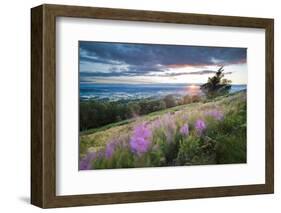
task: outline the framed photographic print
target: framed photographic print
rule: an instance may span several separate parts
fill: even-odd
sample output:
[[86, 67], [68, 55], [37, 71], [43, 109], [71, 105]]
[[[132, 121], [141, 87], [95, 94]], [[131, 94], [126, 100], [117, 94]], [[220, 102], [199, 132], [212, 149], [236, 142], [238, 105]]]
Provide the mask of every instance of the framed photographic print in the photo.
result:
[[274, 189], [274, 46], [273, 19], [130, 10], [56, 5], [42, 5], [31, 9], [31, 44], [32, 120], [31, 163], [31, 204], [44, 208], [169, 200], [273, 193]]

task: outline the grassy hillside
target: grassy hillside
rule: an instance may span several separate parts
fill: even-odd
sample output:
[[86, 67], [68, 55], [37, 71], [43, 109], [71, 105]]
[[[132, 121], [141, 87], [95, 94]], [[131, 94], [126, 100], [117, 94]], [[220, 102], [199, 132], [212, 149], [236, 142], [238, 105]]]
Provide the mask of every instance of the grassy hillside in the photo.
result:
[[119, 168], [137, 167], [158, 166], [166, 166], [204, 164], [239, 163], [246, 163], [246, 92], [240, 92], [235, 94], [220, 97], [208, 102], [201, 102], [183, 105], [151, 113], [147, 115], [107, 125], [100, 128], [88, 130], [80, 133], [80, 169]]

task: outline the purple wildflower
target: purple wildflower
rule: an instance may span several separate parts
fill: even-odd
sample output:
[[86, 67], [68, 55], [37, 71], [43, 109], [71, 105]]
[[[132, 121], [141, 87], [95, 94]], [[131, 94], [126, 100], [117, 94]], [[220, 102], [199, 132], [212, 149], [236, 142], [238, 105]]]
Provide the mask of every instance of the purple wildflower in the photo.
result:
[[198, 119], [195, 124], [195, 128], [198, 134], [201, 135], [206, 128], [206, 124], [205, 124], [204, 120], [200, 119]]
[[114, 141], [107, 143], [105, 151], [105, 156], [107, 159], [111, 158], [111, 157], [113, 154], [115, 150], [116, 145]]
[[185, 136], [187, 136], [189, 133], [189, 127], [187, 123], [183, 125], [180, 129], [180, 133]]
[[145, 153], [148, 149], [150, 145], [150, 141], [149, 140], [151, 136], [151, 131], [143, 124], [139, 124], [141, 125], [136, 126], [133, 134], [130, 141], [130, 146], [132, 151], [140, 155], [141, 154]]
[[211, 116], [216, 120], [222, 120], [224, 117], [223, 113], [221, 111], [217, 110], [211, 110], [213, 111], [208, 111], [204, 114]]
[[79, 170], [87, 170], [91, 169], [92, 165], [92, 161], [96, 158], [96, 153], [94, 152], [89, 152], [85, 157], [80, 160], [79, 166]]

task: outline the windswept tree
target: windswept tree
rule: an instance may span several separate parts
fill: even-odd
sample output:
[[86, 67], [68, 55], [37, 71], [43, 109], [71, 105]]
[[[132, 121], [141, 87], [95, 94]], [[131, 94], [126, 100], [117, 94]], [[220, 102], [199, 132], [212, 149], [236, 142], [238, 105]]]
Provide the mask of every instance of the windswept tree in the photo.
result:
[[217, 96], [228, 94], [231, 88], [231, 80], [230, 80], [223, 78], [224, 76], [223, 72], [224, 70], [222, 65], [215, 74], [215, 76], [211, 77], [208, 78], [208, 82], [202, 85], [201, 84], [201, 89], [205, 94], [207, 97], [208, 98], [213, 98]]

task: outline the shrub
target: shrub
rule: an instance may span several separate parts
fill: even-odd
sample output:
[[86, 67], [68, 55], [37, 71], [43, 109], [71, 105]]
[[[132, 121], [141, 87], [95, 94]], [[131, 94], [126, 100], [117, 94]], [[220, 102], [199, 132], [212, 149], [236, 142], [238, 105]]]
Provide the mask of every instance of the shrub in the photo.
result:
[[173, 107], [177, 105], [177, 103], [174, 97], [172, 96], [174, 95], [168, 95], [162, 100], [164, 101], [167, 108]]
[[224, 71], [223, 67], [220, 67], [216, 73], [212, 78], [208, 78], [208, 82], [204, 84], [200, 87], [201, 89], [205, 94], [208, 98], [213, 98], [217, 96], [224, 95], [228, 94], [231, 88], [231, 84], [230, 86], [231, 81], [226, 79], [223, 79], [224, 76], [223, 71]]

